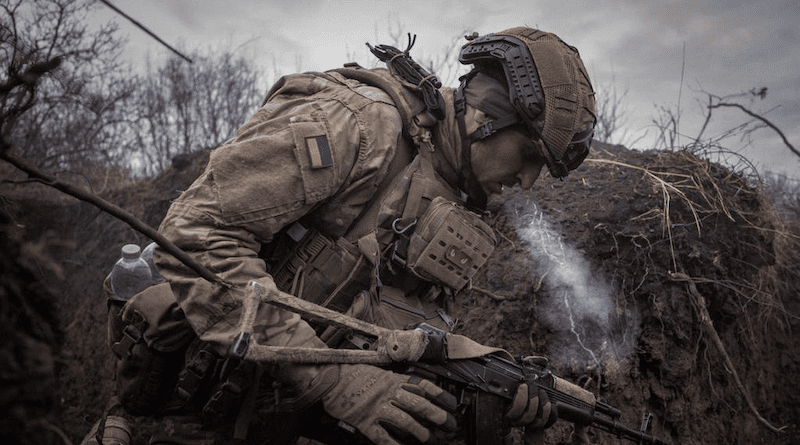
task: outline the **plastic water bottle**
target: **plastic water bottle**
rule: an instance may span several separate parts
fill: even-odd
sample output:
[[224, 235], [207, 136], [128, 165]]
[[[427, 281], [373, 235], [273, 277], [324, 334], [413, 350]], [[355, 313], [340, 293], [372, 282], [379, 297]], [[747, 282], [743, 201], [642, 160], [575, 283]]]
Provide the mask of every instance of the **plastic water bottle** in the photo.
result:
[[155, 266], [153, 257], [154, 251], [157, 246], [156, 242], [152, 242], [143, 249], [141, 256], [147, 263], [150, 268], [153, 280], [153, 284], [158, 284], [166, 281], [160, 274]]
[[140, 255], [141, 251], [139, 246], [135, 244], [125, 244], [121, 250], [121, 257], [115, 264], [110, 275], [110, 279], [112, 291], [117, 299], [125, 301], [129, 299], [141, 291], [153, 284], [153, 278], [150, 267], [145, 260]]

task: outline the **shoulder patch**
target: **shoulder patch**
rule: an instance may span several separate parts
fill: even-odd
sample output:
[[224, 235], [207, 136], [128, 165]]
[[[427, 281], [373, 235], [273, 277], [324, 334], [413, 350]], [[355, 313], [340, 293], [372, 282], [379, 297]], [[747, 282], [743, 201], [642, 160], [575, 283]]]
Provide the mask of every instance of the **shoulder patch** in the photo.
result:
[[333, 165], [332, 155], [329, 143], [325, 134], [320, 136], [306, 137], [305, 140], [311, 162], [311, 166], [313, 169], [317, 169], [329, 167]]

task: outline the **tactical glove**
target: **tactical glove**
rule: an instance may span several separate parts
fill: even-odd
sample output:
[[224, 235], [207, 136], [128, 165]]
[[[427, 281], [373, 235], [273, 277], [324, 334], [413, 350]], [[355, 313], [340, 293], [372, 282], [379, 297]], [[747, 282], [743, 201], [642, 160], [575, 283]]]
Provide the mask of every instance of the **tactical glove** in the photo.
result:
[[526, 383], [521, 383], [518, 388], [515, 396], [510, 407], [505, 416], [513, 426], [525, 426], [534, 429], [539, 429], [548, 427], [556, 420], [550, 417], [552, 413], [550, 401], [544, 389], [536, 387], [529, 387]]
[[446, 410], [455, 411], [457, 402], [454, 396], [428, 381], [417, 377], [398, 374], [368, 365], [341, 365], [338, 382], [322, 397], [323, 406], [329, 414], [355, 427], [370, 440], [377, 444], [385, 444], [398, 445], [403, 438], [411, 436], [424, 443], [432, 437], [431, 427], [435, 427], [448, 431], [454, 431], [456, 427], [455, 416]]

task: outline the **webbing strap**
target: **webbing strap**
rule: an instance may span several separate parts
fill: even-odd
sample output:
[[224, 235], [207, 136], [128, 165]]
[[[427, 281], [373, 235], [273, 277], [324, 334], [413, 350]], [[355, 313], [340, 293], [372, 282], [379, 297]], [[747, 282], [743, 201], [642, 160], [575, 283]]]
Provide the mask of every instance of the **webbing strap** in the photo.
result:
[[411, 149], [407, 143], [400, 143], [398, 146], [394, 157], [390, 163], [385, 178], [379, 185], [374, 195], [366, 205], [365, 210], [350, 227], [345, 237], [348, 241], [355, 242], [362, 237], [370, 234], [377, 228], [380, 206], [377, 201], [380, 199], [384, 192], [394, 180], [410, 164], [412, 157]]
[[180, 374], [175, 389], [176, 396], [185, 402], [189, 402], [194, 397], [201, 385], [206, 383], [210, 379], [216, 364], [216, 358], [213, 353], [202, 347], [189, 362]]
[[[344, 68], [333, 70], [346, 78], [355, 80], [379, 88], [391, 97], [397, 108], [403, 123], [403, 129], [404, 135], [418, 142], [416, 138], [419, 128], [414, 117], [425, 111], [426, 107], [422, 101], [409, 98], [399, 81], [388, 75], [382, 75], [372, 70], [366, 70], [355, 64], [347, 64]], [[386, 189], [412, 160], [415, 148], [410, 146], [404, 138], [400, 138], [395, 154], [389, 165], [384, 179], [380, 184], [373, 197], [366, 207], [367, 211], [360, 215], [348, 231], [346, 239], [353, 242], [364, 236], [368, 235], [376, 229], [380, 207], [376, 202]]]
[[114, 343], [111, 348], [113, 353], [119, 358], [125, 358], [130, 355], [134, 346], [143, 340], [143, 334], [144, 330], [147, 326], [147, 322], [143, 319], [137, 323], [133, 323], [126, 326], [123, 331], [123, 335], [120, 341]]
[[431, 163], [430, 153], [425, 150], [420, 150], [420, 158], [419, 171], [413, 175], [402, 216], [402, 226], [404, 227], [419, 216], [419, 209], [421, 202], [426, 190], [430, 189], [431, 182], [435, 180], [435, 172]]
[[465, 118], [466, 106], [466, 99], [464, 95], [464, 89], [471, 76], [469, 75], [462, 76], [460, 87], [455, 91], [454, 98], [454, 105], [459, 132], [462, 140], [462, 152], [461, 169], [459, 174], [463, 189], [466, 191], [469, 199], [466, 204], [470, 209], [480, 213], [485, 209], [488, 198], [474, 175], [471, 164], [471, 152], [472, 138], [467, 135], [466, 130]]

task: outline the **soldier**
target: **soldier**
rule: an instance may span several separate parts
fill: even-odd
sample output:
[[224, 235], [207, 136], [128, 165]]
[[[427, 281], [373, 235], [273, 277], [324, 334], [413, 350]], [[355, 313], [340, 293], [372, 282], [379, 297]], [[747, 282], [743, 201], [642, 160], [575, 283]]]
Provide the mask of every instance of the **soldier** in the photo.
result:
[[[552, 177], [562, 178], [579, 166], [589, 152], [595, 122], [593, 90], [578, 51], [552, 34], [528, 28], [514, 28], [494, 34], [470, 37], [458, 56], [462, 63], [475, 65], [457, 89], [437, 88], [429, 75], [417, 82], [413, 75], [423, 73], [406, 52], [387, 56], [389, 69], [367, 70], [354, 65], [322, 73], [303, 73], [283, 77], [271, 88], [261, 109], [229, 141], [212, 152], [206, 171], [174, 202], [158, 230], [208, 269], [235, 285], [231, 290], [205, 281], [167, 253], [156, 249], [155, 262], [196, 337], [186, 352], [187, 363], [177, 387], [158, 410], [165, 426], [150, 443], [215, 443], [238, 438], [254, 443], [291, 443], [300, 435], [328, 443], [355, 441], [347, 430], [357, 431], [373, 443], [426, 442], [455, 425], [453, 396], [429, 381], [368, 365], [302, 365], [289, 363], [261, 368], [250, 363], [224, 363], [223, 359], [236, 333], [244, 287], [252, 280], [279, 287], [283, 291], [394, 330], [422, 320], [451, 330], [448, 306], [480, 263], [464, 248], [449, 250], [472, 270], [430, 264], [415, 256], [415, 242], [442, 236], [423, 223], [436, 206], [451, 204], [455, 219], [477, 229], [474, 242], [494, 245], [493, 231], [474, 223], [490, 196], [516, 184], [528, 191], [546, 166]], [[353, 346], [339, 331], [303, 321], [297, 314], [272, 307], [260, 307], [252, 339], [258, 344], [320, 348]], [[549, 422], [545, 398], [533, 397], [525, 410], [515, 409], [510, 424], [541, 427]]]

